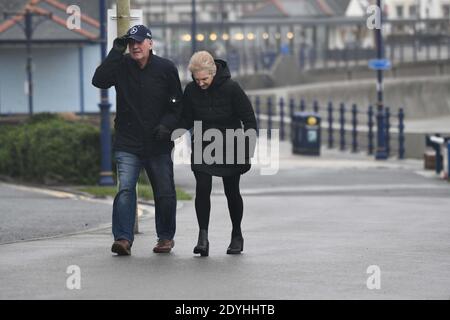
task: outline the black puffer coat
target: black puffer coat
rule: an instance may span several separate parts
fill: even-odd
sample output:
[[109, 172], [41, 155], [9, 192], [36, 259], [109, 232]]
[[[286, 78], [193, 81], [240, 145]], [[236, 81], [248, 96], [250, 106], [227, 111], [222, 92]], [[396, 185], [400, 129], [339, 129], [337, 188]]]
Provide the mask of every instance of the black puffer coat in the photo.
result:
[[[246, 173], [250, 168], [250, 159], [253, 155], [254, 149], [254, 143], [247, 143], [254, 139], [247, 139], [245, 147], [245, 163], [242, 154], [238, 159], [237, 148], [237, 139], [226, 138], [226, 129], [252, 129], [257, 130], [257, 125], [255, 115], [250, 100], [237, 82], [233, 81], [225, 61], [215, 59], [217, 71], [212, 83], [206, 90], [202, 89], [193, 81], [186, 86], [183, 97], [183, 105], [182, 126], [187, 129], [191, 129], [194, 125], [194, 121], [201, 121], [202, 129], [202, 137], [197, 136], [199, 132], [193, 131], [192, 144], [191, 165], [192, 171], [198, 171], [217, 176], [230, 176]], [[202, 156], [199, 162], [198, 151], [201, 151], [203, 156], [206, 148], [206, 154], [212, 154], [214, 158], [220, 153], [212, 152], [214, 140], [210, 141], [202, 141], [203, 133], [209, 129], [218, 129], [222, 133], [223, 141], [223, 156], [215, 158], [221, 160], [211, 163]], [[227, 145], [234, 143], [234, 158], [229, 153], [227, 158]], [[233, 131], [242, 138], [244, 132]]]

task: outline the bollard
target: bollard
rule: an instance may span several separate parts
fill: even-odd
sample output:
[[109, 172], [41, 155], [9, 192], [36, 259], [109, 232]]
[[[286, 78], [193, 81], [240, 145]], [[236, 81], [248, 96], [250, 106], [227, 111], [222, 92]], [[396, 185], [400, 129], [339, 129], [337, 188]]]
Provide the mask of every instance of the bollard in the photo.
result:
[[284, 141], [285, 136], [284, 123], [284, 101], [283, 97], [280, 97], [279, 103], [280, 111], [280, 137], [281, 141]]
[[387, 107], [385, 109], [385, 129], [386, 131], [385, 136], [386, 142], [385, 142], [387, 158], [388, 157], [390, 156], [391, 147], [390, 149], [390, 115], [391, 117], [390, 109], [391, 108]]
[[319, 111], [319, 105], [317, 100], [314, 100], [313, 105], [313, 109], [315, 113], [318, 113]]
[[340, 150], [345, 150], [345, 111], [345, 107], [344, 103], [341, 103], [339, 111], [340, 113]]
[[357, 106], [358, 105], [354, 104], [352, 106], [352, 151], [353, 153], [357, 152], [358, 147], [357, 142]]
[[272, 120], [272, 98], [270, 97], [268, 97], [267, 102], [267, 109], [268, 123], [267, 121], [268, 127], [268, 136], [269, 140], [271, 138]]
[[[435, 159], [435, 170], [436, 174], [440, 174], [443, 169], [443, 156], [441, 152], [441, 148], [439, 144], [435, 143], [434, 142], [433, 146], [435, 150], [436, 155]], [[436, 134], [435, 136], [440, 137], [440, 134]]]
[[303, 112], [305, 111], [306, 107], [305, 100], [303, 99], [301, 99], [300, 104], [300, 111]]
[[374, 124], [373, 115], [374, 117], [373, 107], [374, 106], [370, 105], [368, 111], [368, 153], [369, 155], [373, 155], [374, 149], [374, 137], [373, 128]]
[[447, 149], [447, 179], [450, 183], [450, 139], [449, 140], [448, 139], [446, 143]]
[[[261, 127], [260, 116], [260, 97], [258, 96], [256, 96], [255, 101], [255, 109], [257, 124], [258, 129]], [[259, 129], [257, 133], [257, 135], [259, 135]]]
[[328, 105], [328, 144], [328, 148], [332, 149], [334, 144], [333, 135], [333, 106], [331, 100]]
[[291, 98], [289, 103], [290, 115], [291, 120], [293, 116], [295, 111], [295, 102], [294, 98]]
[[404, 113], [403, 108], [401, 108], [399, 109], [398, 118], [398, 123], [399, 123], [398, 127], [399, 137], [398, 136], [399, 142], [398, 140], [399, 146], [399, 159], [404, 159], [405, 157], [405, 143], [404, 124]]

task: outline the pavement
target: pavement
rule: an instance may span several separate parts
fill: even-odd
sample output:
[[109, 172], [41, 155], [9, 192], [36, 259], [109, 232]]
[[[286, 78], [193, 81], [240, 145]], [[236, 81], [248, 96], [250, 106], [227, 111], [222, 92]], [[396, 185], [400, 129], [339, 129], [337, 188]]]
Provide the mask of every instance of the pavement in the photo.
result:
[[[178, 201], [176, 245], [170, 254], [155, 254], [151, 251], [155, 241], [154, 221], [151, 205], [140, 219], [140, 232], [136, 237], [131, 257], [115, 257], [110, 251], [112, 240], [110, 225], [111, 204], [107, 198], [104, 203], [78, 197], [58, 197], [47, 190], [23, 189], [3, 183], [0, 187], [3, 195], [0, 199], [2, 234], [7, 224], [16, 219], [36, 225], [35, 233], [22, 233], [23, 241], [17, 237], [0, 245], [0, 299], [150, 299], [154, 300], [263, 299], [450, 299], [450, 210], [450, 184], [435, 176], [433, 172], [423, 170], [423, 162], [416, 160], [399, 160], [377, 161], [364, 154], [353, 154], [323, 149], [320, 157], [292, 155], [288, 144], [280, 143], [279, 171], [271, 175], [262, 175], [265, 164], [255, 164], [250, 172], [241, 178], [241, 189], [244, 200], [243, 232], [245, 241], [243, 255], [227, 255], [231, 226], [221, 180], [214, 177], [210, 229], [210, 257], [194, 256], [192, 251], [197, 239], [197, 226], [193, 201]], [[176, 165], [175, 170], [175, 183], [191, 194], [195, 189], [195, 183], [188, 165]], [[39, 221], [49, 221], [47, 233], [54, 227], [60, 231], [47, 237], [40, 231]], [[44, 209], [33, 221], [30, 212], [41, 206], [51, 208], [51, 213], [44, 215]], [[69, 216], [75, 221], [70, 229], [59, 219]], [[79, 224], [89, 220], [90, 230]], [[89, 212], [98, 218], [89, 217]]]

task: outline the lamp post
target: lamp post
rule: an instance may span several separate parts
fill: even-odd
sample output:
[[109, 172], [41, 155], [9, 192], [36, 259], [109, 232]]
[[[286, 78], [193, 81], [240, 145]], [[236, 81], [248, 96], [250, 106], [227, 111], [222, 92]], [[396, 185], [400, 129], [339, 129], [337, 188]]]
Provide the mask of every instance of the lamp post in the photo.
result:
[[[104, 186], [110, 186], [115, 185], [112, 177], [111, 150], [110, 120], [110, 109], [111, 105], [109, 102], [108, 89], [101, 89], [101, 100], [99, 105], [101, 116], [101, 134], [100, 138], [101, 148], [101, 167], [99, 185]], [[106, 33], [106, 7], [105, 0], [99, 0], [100, 33], [101, 55], [101, 61], [104, 61], [106, 54], [107, 46]]]
[[[377, 73], [377, 138], [377, 145], [375, 158], [378, 160], [383, 160], [387, 159], [386, 141], [385, 139], [386, 135], [385, 131], [384, 114], [384, 105], [383, 98], [384, 100], [383, 85], [383, 70], [378, 68]], [[380, 11], [380, 25], [375, 29], [376, 41], [377, 55], [377, 59], [380, 60], [384, 59], [384, 46], [382, 32], [383, 19], [383, 15], [382, 0], [377, 0], [377, 5]]]
[[192, 0], [192, 6], [191, 4], [192, 10], [192, 14], [191, 33], [191, 43], [192, 53], [193, 55], [196, 51], [196, 36], [197, 32], [196, 13], [196, 0]]

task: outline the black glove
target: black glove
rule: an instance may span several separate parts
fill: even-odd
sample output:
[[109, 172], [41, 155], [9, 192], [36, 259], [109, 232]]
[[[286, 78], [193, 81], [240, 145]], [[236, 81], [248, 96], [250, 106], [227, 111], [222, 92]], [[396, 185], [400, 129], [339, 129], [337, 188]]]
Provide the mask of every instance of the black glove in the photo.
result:
[[153, 134], [156, 140], [161, 140], [159, 141], [165, 140], [169, 140], [170, 138], [171, 133], [169, 129], [165, 126], [161, 124], [158, 124], [153, 130]]
[[129, 39], [128, 35], [124, 35], [124, 36], [116, 38], [113, 43], [113, 47], [114, 49], [123, 53], [126, 51], [129, 40]]

